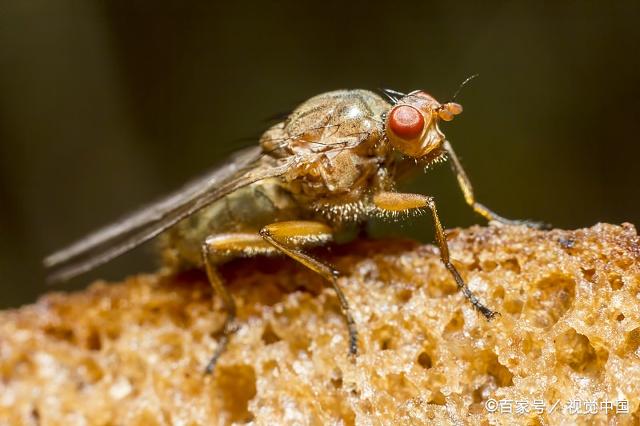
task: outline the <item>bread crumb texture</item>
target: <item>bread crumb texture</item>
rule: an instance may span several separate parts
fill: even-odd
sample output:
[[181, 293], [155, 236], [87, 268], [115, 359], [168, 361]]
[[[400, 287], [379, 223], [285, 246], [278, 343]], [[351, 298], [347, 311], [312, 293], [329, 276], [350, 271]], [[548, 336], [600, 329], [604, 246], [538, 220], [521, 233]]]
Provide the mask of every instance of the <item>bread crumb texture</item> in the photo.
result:
[[[203, 375], [203, 368], [216, 347], [226, 313], [201, 272], [142, 274], [114, 284], [99, 282], [80, 293], [46, 295], [33, 305], [0, 313], [0, 425], [204, 425], [249, 424], [264, 425], [340, 425], [491, 424], [554, 425], [573, 424], [640, 425], [640, 241], [633, 226], [599, 224], [589, 229], [541, 231], [521, 227], [493, 226], [448, 231], [452, 257], [469, 286], [484, 303], [502, 314], [489, 323], [471, 307], [456, 287], [433, 246], [398, 240], [361, 240], [345, 245], [318, 249], [314, 253], [344, 272], [340, 280], [358, 326], [360, 355], [354, 360], [348, 356], [346, 326], [335, 294], [320, 277], [285, 258], [240, 259], [223, 266], [222, 272], [238, 305], [239, 327], [212, 376]], [[570, 411], [570, 400], [582, 403], [578, 413]], [[616, 401], [628, 401], [627, 410]]]

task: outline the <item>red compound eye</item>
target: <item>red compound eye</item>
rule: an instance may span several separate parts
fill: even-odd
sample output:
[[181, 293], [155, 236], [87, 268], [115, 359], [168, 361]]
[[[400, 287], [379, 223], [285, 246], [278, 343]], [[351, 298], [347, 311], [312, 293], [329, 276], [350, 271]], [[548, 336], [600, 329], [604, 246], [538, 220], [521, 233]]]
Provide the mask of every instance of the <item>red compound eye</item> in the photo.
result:
[[390, 113], [388, 123], [390, 130], [397, 136], [402, 139], [409, 140], [416, 139], [422, 134], [424, 126], [424, 117], [416, 108], [406, 105], [402, 105], [394, 108]]

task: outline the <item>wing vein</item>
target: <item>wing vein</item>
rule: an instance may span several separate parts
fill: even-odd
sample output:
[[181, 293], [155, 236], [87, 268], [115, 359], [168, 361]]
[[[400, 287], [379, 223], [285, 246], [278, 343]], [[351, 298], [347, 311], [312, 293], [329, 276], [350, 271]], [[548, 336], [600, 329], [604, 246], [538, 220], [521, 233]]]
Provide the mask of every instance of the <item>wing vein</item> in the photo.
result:
[[132, 249], [156, 236], [183, 219], [239, 188], [266, 178], [279, 176], [286, 172], [297, 160], [294, 156], [279, 164], [257, 164], [263, 154], [258, 146], [242, 151], [230, 159], [227, 164], [186, 185], [179, 190], [107, 227], [103, 228], [79, 241], [45, 258], [43, 264], [52, 271], [47, 278], [47, 282], [58, 282], [67, 280], [92, 269]]

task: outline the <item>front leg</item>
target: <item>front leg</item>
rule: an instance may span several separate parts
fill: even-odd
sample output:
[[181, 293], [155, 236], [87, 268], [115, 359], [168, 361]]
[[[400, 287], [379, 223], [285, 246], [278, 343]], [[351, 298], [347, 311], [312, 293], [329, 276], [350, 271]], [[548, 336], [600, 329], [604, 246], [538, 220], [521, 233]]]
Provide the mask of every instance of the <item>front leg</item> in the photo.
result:
[[434, 225], [437, 242], [439, 247], [441, 260], [453, 277], [458, 287], [475, 308], [485, 316], [489, 321], [498, 313], [486, 307], [468, 288], [459, 273], [450, 260], [449, 251], [444, 230], [440, 221], [437, 211], [434, 199], [431, 197], [418, 194], [397, 193], [389, 192], [382, 192], [375, 195], [373, 199], [375, 206], [380, 209], [391, 212], [399, 212], [428, 207], [431, 211]]
[[530, 227], [539, 229], [548, 227], [547, 224], [524, 220], [513, 220], [505, 218], [497, 214], [482, 204], [476, 201], [471, 183], [452, 147], [449, 141], [445, 140], [443, 146], [451, 161], [452, 168], [456, 176], [460, 188], [463, 193], [466, 203], [473, 208], [474, 211], [489, 220], [511, 225], [525, 225]]

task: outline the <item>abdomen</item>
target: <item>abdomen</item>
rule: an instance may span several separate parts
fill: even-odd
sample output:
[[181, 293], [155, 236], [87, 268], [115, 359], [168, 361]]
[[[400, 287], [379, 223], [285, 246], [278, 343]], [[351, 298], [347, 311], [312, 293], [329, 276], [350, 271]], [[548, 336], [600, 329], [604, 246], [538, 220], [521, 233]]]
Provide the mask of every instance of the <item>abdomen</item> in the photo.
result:
[[241, 232], [257, 232], [263, 227], [274, 222], [287, 220], [304, 219], [305, 213], [277, 178], [261, 181], [240, 189], [216, 201], [202, 210], [178, 223], [161, 237], [160, 243], [165, 260], [172, 266], [178, 268], [201, 265], [201, 245], [208, 236], [222, 233]]

